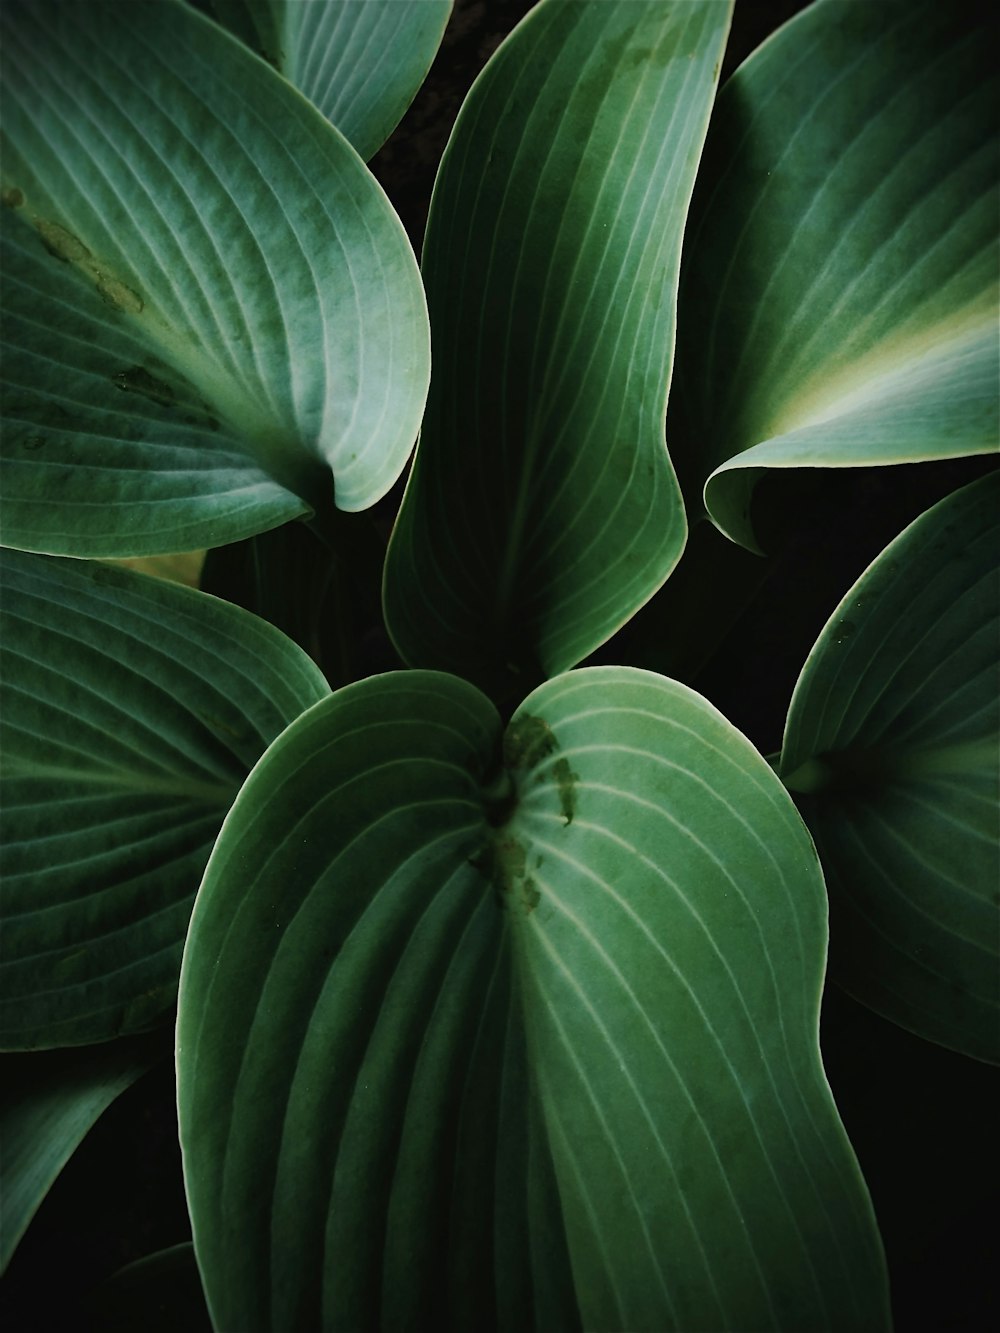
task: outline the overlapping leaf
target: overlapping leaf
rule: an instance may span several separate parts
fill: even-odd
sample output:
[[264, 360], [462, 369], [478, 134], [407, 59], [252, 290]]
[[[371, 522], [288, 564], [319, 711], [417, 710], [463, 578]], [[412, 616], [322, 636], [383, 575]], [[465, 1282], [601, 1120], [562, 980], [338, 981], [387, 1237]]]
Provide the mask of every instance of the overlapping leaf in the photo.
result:
[[433, 331], [435, 374], [414, 469], [388, 555], [385, 614], [392, 634], [406, 661], [457, 671], [497, 695], [523, 695], [535, 682], [577, 662], [618, 628], [666, 578], [680, 554], [686, 530], [676, 479], [664, 447], [663, 422], [674, 330], [675, 295], [682, 229], [714, 92], [731, 6], [624, 0], [569, 5], [543, 0], [492, 58], [460, 112], [435, 188], [423, 259]]
[[996, 276], [998, 152], [995, 133], [997, 21], [990, 7], [887, 0], [873, 5], [820, 0], [772, 37], [740, 68], [718, 97], [694, 205], [679, 315], [678, 367], [668, 439], [682, 476], [705, 489], [711, 517], [736, 540], [753, 544], [749, 498], [761, 468], [836, 467], [904, 462], [986, 452], [996, 447], [998, 357]]
[[144, 1333], [177, 1333], [181, 1328], [187, 1333], [211, 1333], [211, 1325], [205, 1304], [192, 1245], [186, 1242], [143, 1257], [119, 1270], [87, 1296], [85, 1308], [93, 1323], [104, 1333], [134, 1333], [140, 1327]]
[[787, 796], [762, 760], [719, 714], [691, 691], [646, 672], [606, 667], [562, 676], [536, 689], [505, 731], [486, 697], [460, 679], [422, 670], [373, 678], [343, 689], [299, 719], [271, 748], [236, 799], [196, 901], [183, 967], [178, 1020], [179, 1117], [195, 1246], [217, 1329], [559, 1329], [882, 1328], [887, 1321], [881, 1254], [864, 1188], [832, 1102], [817, 1052], [817, 1014], [826, 940], [825, 897], [813, 847]]
[[397, 218], [350, 145], [287, 82], [209, 20], [174, 0], [126, 6], [94, 0], [13, 0], [3, 6], [4, 96], [3, 541], [25, 549], [80, 555], [157, 554], [217, 545], [265, 530], [313, 509], [362, 509], [386, 492], [402, 469], [418, 428], [428, 375], [426, 311], [413, 255]]
[[304, 709], [329, 692], [321, 675], [302, 651], [256, 617], [191, 590], [109, 566], [4, 551], [0, 560], [0, 680], [3, 686], [0, 713], [0, 837], [3, 847], [3, 955], [0, 964], [0, 1047], [15, 1048], [77, 1044], [142, 1030], [170, 1017], [183, 942], [193, 896], [219, 826], [249, 769], [272, 739]]
[[840, 983], [872, 1008], [918, 1034], [980, 1058], [1000, 1061], [1000, 982], [997, 815], [1000, 804], [1000, 713], [997, 690], [1000, 661], [1000, 474], [995, 473], [953, 494], [907, 528], [868, 569], [833, 614], [803, 669], [789, 711], [780, 771], [796, 793], [820, 852], [831, 895], [831, 965]]
[[148, 1039], [135, 1039], [75, 1050], [4, 1055], [0, 1064], [3, 1076], [0, 1094], [0, 1192], [4, 1201], [0, 1213], [0, 1273], [4, 1270], [32, 1217], [70, 1156], [109, 1104], [153, 1065], [156, 1057]]
[[427, 72], [439, 45], [452, 7], [452, 0], [287, 0], [206, 0], [205, 8], [296, 85], [342, 133], [365, 160], [373, 156], [398, 123]]

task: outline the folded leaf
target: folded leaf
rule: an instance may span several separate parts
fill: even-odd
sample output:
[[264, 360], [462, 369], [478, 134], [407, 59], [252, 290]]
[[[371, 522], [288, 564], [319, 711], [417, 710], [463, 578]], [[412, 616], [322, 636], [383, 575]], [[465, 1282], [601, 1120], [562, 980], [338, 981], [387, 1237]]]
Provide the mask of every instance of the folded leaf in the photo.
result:
[[0, 1189], [4, 1203], [0, 1213], [0, 1272], [4, 1271], [26, 1228], [66, 1162], [107, 1106], [154, 1064], [158, 1054], [147, 1037], [79, 1049], [4, 1055], [0, 1064], [3, 1076], [0, 1095]]
[[192, 898], [219, 827], [246, 774], [271, 740], [297, 715], [330, 691], [306, 655], [272, 627], [241, 610], [179, 586], [114, 567], [4, 551], [0, 555], [0, 701], [0, 840], [4, 848], [2, 958], [0, 962], [0, 1047], [9, 1049], [78, 1044], [143, 1030], [170, 1019]]
[[935, 0], [882, 0], [875, 5], [819, 0], [775, 34], [736, 73], [719, 95], [694, 203], [679, 310], [677, 392], [672, 399], [668, 438], [683, 477], [702, 484], [710, 517], [734, 539], [753, 546], [749, 499], [761, 469], [889, 464], [988, 452], [996, 447], [998, 361], [996, 260], [998, 164], [995, 134], [997, 20], [989, 6], [936, 4]]
[[426, 671], [389, 674], [344, 688], [292, 725], [264, 756], [231, 810], [197, 898], [183, 964], [178, 1021], [179, 1117], [194, 1241], [216, 1329], [630, 1329], [885, 1328], [887, 1319], [881, 1252], [865, 1190], [829, 1093], [816, 1042], [827, 927], [822, 879], [807, 832], [768, 766], [713, 708], [686, 688], [636, 669], [600, 668], [565, 675], [535, 690], [505, 731], [488, 700], [460, 679]]
[[994, 473], [948, 497], [909, 526], [866, 571], [833, 613], [803, 668], [789, 711], [779, 771], [798, 798], [820, 853], [831, 895], [831, 970], [842, 986], [877, 1012], [915, 1033], [978, 1058], [1000, 1062], [1000, 964], [997, 911], [1000, 859], [996, 836], [1000, 786], [1000, 705], [996, 688], [1000, 663], [1000, 605], [997, 569], [1000, 550], [1000, 473]]
[[454, 0], [206, 0], [205, 8], [300, 89], [344, 135], [365, 161], [374, 155], [395, 128], [426, 75], [442, 38]]
[[351, 147], [287, 82], [209, 20], [174, 0], [127, 6], [102, 0], [14, 0], [3, 6], [3, 265], [4, 279], [2, 536], [7, 545], [59, 554], [121, 556], [175, 552], [231, 542], [333, 504], [352, 511], [373, 504], [399, 476], [417, 432], [428, 375], [426, 312], [415, 260], [397, 217]]
[[663, 433], [682, 230], [714, 92], [731, 6], [640, 0], [566, 4], [543, 0], [493, 56], [459, 114], [435, 187], [422, 262], [433, 326], [435, 373], [415, 465], [388, 554], [385, 603], [388, 626], [404, 658], [412, 664], [455, 670], [496, 695], [522, 697], [535, 682], [573, 665], [612, 634], [664, 582], [680, 555], [687, 529]]

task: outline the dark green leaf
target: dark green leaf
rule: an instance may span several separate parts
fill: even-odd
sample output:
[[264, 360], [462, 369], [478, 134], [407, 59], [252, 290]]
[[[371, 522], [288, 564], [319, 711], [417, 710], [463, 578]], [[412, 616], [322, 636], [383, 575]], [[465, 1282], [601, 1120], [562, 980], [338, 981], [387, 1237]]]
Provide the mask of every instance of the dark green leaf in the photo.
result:
[[67, 1160], [108, 1105], [152, 1066], [161, 1050], [150, 1045], [149, 1039], [133, 1039], [78, 1049], [3, 1055], [1, 1062], [2, 1086], [0, 1100], [0, 1273], [5, 1269], [28, 1224]]
[[208, 0], [207, 10], [297, 86], [343, 134], [365, 160], [373, 156], [398, 123], [427, 72], [440, 43], [454, 0], [285, 0]]
[[175, 1333], [212, 1333], [192, 1244], [185, 1242], [143, 1257], [115, 1273], [88, 1296], [85, 1307], [94, 1327], [105, 1333]]
[[182, 551], [237, 540], [307, 512], [339, 508], [361, 510], [385, 493], [402, 470], [418, 428], [429, 373], [426, 312], [415, 260], [397, 217], [351, 147], [288, 83], [210, 21], [175, 0], [126, 5], [98, 0], [11, 0], [3, 6], [4, 424], [2, 491], [3, 540], [8, 545], [60, 554], [120, 556]]
[[679, 315], [677, 389], [671, 405], [670, 445], [692, 486], [707, 479], [706, 502], [713, 520], [735, 539], [753, 545], [749, 498], [761, 468], [839, 467], [908, 462], [988, 452], [996, 447], [998, 356], [996, 275], [998, 152], [995, 126], [997, 21], [991, 7], [924, 0], [884, 0], [869, 4], [820, 0], [775, 34], [739, 69], [718, 97], [692, 217]]
[[573, 665], [613, 633], [664, 581], [680, 555], [686, 530], [676, 479], [664, 446], [663, 423], [673, 344], [675, 296], [682, 232], [729, 22], [730, 5], [627, 0], [571, 4], [543, 0], [494, 55], [460, 112], [435, 188], [423, 259], [433, 330], [435, 374], [415, 465], [389, 552], [386, 579], [386, 621], [403, 657], [412, 664], [456, 670], [499, 697], [510, 691], [519, 699], [536, 681]]
[[886, 1017], [923, 1036], [980, 1058], [1000, 1061], [1000, 956], [998, 950], [1000, 859], [996, 835], [1000, 788], [1000, 705], [997, 691], [1000, 663], [1000, 473], [994, 473], [948, 497], [908, 527], [856, 582], [828, 622], [803, 669], [789, 711], [779, 772], [796, 793], [819, 850], [830, 890], [833, 921], [831, 968], [848, 991]]
[[470, 684], [431, 672], [394, 673], [345, 688], [300, 719], [273, 745], [240, 794], [213, 854], [195, 908], [183, 966], [178, 1024], [179, 1119], [196, 1250], [218, 1330], [421, 1329], [875, 1329], [887, 1326], [882, 1258], [868, 1200], [821, 1067], [816, 1032], [826, 941], [825, 896], [814, 850], [791, 802], [762, 759], [709, 704], [680, 685], [623, 667], [564, 675], [537, 689], [502, 736], [498, 713]]
[[3, 551], [0, 555], [0, 677], [2, 681], [0, 831], [4, 852], [3, 895], [4, 944], [0, 975], [0, 1047], [13, 1048], [80, 1044], [147, 1028], [170, 1017], [191, 901], [217, 831], [251, 765], [286, 724], [330, 691], [319, 672], [304, 654], [268, 624], [203, 594], [110, 566]]

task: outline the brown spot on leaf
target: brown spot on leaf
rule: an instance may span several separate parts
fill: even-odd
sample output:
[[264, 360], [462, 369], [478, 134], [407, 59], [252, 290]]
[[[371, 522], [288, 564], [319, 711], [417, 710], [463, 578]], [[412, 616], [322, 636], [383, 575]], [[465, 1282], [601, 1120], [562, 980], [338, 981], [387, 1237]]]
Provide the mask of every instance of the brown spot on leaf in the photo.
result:
[[46, 250], [54, 257], [63, 262], [79, 263], [91, 258], [91, 252], [75, 235], [61, 225], [36, 216], [32, 220]]
[[144, 307], [144, 303], [141, 297], [132, 289], [120, 281], [106, 274], [102, 274], [98, 277], [96, 285], [98, 293], [105, 302], [124, 313], [133, 314], [140, 314]]

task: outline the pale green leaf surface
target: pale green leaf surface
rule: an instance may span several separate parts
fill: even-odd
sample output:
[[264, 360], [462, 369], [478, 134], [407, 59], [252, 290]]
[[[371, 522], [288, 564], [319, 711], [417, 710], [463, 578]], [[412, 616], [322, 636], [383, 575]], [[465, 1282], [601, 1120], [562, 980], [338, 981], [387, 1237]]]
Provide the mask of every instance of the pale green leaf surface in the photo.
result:
[[711, 706], [684, 687], [635, 669], [603, 667], [562, 676], [536, 689], [505, 731], [487, 699], [459, 678], [415, 670], [349, 685], [302, 716], [268, 751], [233, 806], [198, 893], [182, 969], [177, 1048], [181, 1137], [195, 1243], [210, 1308], [218, 1330], [383, 1328], [663, 1330], [885, 1328], [887, 1319], [881, 1252], [865, 1190], [824, 1079], [816, 1037], [826, 941], [825, 896], [813, 847], [792, 803], [762, 759]]
[[5, 1268], [30, 1221], [72, 1153], [110, 1103], [152, 1066], [157, 1056], [147, 1041], [134, 1039], [81, 1049], [4, 1055], [0, 1061], [0, 1197], [0, 1273]]
[[876, 1011], [920, 1035], [976, 1057], [1000, 1062], [1000, 846], [997, 838], [1000, 803], [1000, 578], [1000, 474], [994, 473], [948, 497], [909, 526], [862, 575], [829, 620], [803, 668], [789, 710], [779, 770], [798, 798], [820, 853], [831, 895], [831, 970], [841, 985]]
[[876, 4], [820, 0], [772, 36], [735, 74], [719, 95], [692, 212], [679, 311], [678, 360], [669, 439], [683, 477], [704, 488], [709, 516], [734, 539], [753, 546], [750, 499], [760, 469], [892, 464], [988, 452], [997, 444], [997, 191], [1000, 156], [995, 134], [997, 22], [990, 6], [885, 0]]
[[3, 290], [4, 294], [2, 532], [5, 544], [60, 554], [121, 556], [172, 552], [232, 542], [312, 510], [365, 508], [388, 490], [403, 467], [418, 429], [428, 376], [426, 309], [414, 258], [399, 221], [355, 152], [306, 100], [237, 40], [185, 5], [12, 0], [3, 6]]
[[371, 158], [394, 130], [426, 75], [442, 39], [454, 0], [208, 0], [208, 11], [296, 85], [344, 135], [364, 160]]
[[422, 263], [431, 314], [435, 373], [414, 467], [387, 558], [385, 607], [389, 631], [410, 664], [454, 670], [499, 696], [507, 689], [519, 699], [538, 681], [576, 663], [613, 633], [667, 578], [683, 547], [687, 524], [662, 432], [672, 349], [681, 236], [730, 18], [730, 6], [634, 0], [571, 4], [542, 0], [492, 57], [459, 115], [435, 185]]
[[0, 967], [0, 1047], [16, 1048], [82, 1044], [148, 1028], [170, 1018], [190, 905], [216, 833], [245, 776], [270, 741], [304, 709], [329, 692], [326, 682], [304, 653], [272, 627], [235, 607], [173, 584], [108, 566], [7, 551], [0, 552], [0, 760], [0, 829], [4, 947]]

